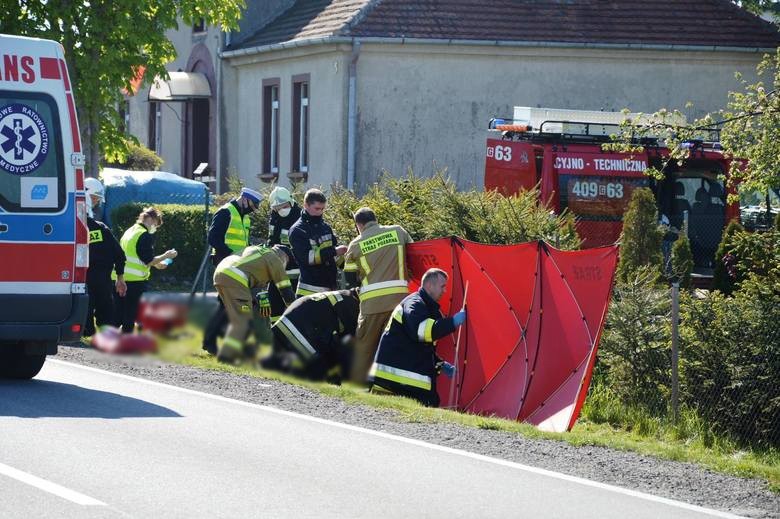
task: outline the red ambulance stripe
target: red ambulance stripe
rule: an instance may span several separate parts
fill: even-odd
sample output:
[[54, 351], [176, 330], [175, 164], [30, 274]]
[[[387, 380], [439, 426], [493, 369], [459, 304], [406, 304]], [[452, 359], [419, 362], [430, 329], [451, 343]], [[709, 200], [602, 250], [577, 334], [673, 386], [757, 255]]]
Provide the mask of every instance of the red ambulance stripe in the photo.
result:
[[5, 242], [0, 244], [0, 255], [3, 259], [4, 268], [0, 269], [0, 282], [63, 282], [72, 281], [75, 246], [70, 244], [20, 243]]
[[59, 64], [57, 58], [40, 57], [40, 74], [43, 79], [49, 79], [58, 80], [61, 78]]
[[83, 170], [79, 168], [79, 169], [74, 170], [76, 171], [76, 189], [79, 190], [84, 190], [84, 175]]
[[73, 152], [81, 152], [81, 147], [80, 138], [79, 134], [75, 108], [73, 98], [71, 94], [67, 93], [66, 95], [70, 119], [70, 123], [72, 135], [73, 145]]
[[59, 62], [60, 69], [62, 73], [62, 77], [65, 87], [66, 91], [70, 91], [71, 90], [69, 81], [69, 77], [66, 65], [64, 61], [65, 60], [60, 59]]

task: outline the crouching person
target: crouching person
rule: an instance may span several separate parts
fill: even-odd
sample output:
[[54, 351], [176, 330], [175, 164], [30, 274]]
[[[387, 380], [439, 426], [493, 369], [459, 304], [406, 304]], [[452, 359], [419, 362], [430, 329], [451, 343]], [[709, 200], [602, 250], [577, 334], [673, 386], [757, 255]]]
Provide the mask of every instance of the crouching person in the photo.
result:
[[291, 288], [291, 284], [285, 270], [287, 262], [292, 255], [286, 246], [277, 245], [272, 248], [253, 246], [245, 248], [241, 254], [228, 256], [219, 263], [214, 273], [214, 284], [225, 307], [229, 322], [225, 337], [218, 354], [218, 360], [225, 362], [235, 362], [243, 357], [244, 342], [248, 336], [253, 316], [253, 302], [252, 289], [265, 290], [269, 282], [273, 282], [281, 294], [286, 304], [290, 304], [295, 298]]
[[435, 341], [448, 335], [465, 322], [466, 314], [463, 310], [451, 317], [443, 318], [438, 302], [445, 291], [448, 278], [447, 274], [439, 269], [430, 269], [422, 276], [422, 286], [418, 291], [408, 296], [395, 308], [381, 337], [373, 365], [369, 374], [369, 381], [378, 386], [400, 395], [417, 399], [426, 406], [436, 407], [440, 404], [436, 388], [436, 376], [440, 369], [451, 378], [455, 373], [454, 366], [439, 359], [435, 353]]
[[[312, 380], [327, 379], [338, 383], [344, 377], [348, 376], [352, 354], [352, 340], [355, 334], [360, 306], [357, 289], [317, 293], [299, 298], [285, 310], [283, 314], [272, 327], [274, 338], [274, 349], [284, 349], [294, 354], [302, 366], [301, 375]], [[339, 374], [328, 376], [338, 368]]]

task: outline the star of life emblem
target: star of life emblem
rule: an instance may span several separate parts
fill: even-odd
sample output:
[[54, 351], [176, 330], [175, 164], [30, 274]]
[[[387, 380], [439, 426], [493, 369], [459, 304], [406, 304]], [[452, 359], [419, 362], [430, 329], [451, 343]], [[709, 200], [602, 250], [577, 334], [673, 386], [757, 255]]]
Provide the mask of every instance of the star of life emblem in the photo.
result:
[[33, 172], [41, 166], [49, 151], [49, 131], [40, 114], [28, 105], [17, 103], [0, 107], [0, 168], [12, 174], [19, 175], [25, 175]]

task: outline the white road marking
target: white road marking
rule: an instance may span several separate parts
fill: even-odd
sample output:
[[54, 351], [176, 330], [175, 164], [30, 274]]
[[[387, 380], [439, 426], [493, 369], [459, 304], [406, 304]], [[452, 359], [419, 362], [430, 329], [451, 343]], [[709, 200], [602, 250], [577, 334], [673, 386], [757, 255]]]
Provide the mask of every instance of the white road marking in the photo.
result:
[[413, 439], [311, 416], [207, 393], [122, 374], [65, 361], [52, 359], [47, 361], [153, 386], [167, 388], [175, 391], [276, 414], [335, 427], [421, 447], [527, 472], [641, 499], [725, 519], [746, 519], [745, 517], [717, 510], [711, 509], [637, 491], [531, 466]]
[[4, 464], [0, 463], [0, 474], [7, 476], [67, 500], [83, 506], [106, 506], [105, 503], [80, 493], [14, 468]]

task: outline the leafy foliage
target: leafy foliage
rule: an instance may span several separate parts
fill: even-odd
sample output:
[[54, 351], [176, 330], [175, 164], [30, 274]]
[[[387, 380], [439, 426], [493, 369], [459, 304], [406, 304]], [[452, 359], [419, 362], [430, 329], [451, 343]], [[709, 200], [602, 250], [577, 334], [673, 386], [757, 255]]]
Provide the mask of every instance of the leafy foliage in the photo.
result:
[[122, 123], [117, 108], [122, 99], [122, 89], [132, 91], [131, 82], [144, 70], [143, 80], [148, 85], [156, 76], [167, 77], [165, 66], [176, 57], [174, 46], [165, 35], [166, 30], [177, 28], [180, 19], [187, 25], [202, 17], [208, 24], [218, 24], [228, 29], [236, 29], [244, 0], [222, 0], [218, 2], [207, 0], [11, 0], [4, 2], [4, 14], [0, 22], [0, 32], [55, 40], [63, 45], [75, 94], [83, 145], [86, 152], [90, 176], [96, 176], [101, 154], [122, 156], [126, 154], [126, 140], [120, 128]]
[[[766, 55], [756, 69], [760, 80], [751, 84], [737, 72], [736, 76], [743, 90], [730, 92], [725, 109], [687, 124], [680, 123], [684, 114], [677, 110], [662, 109], [650, 115], [642, 114], [633, 120], [629, 118], [621, 126], [621, 132], [616, 137], [617, 145], [609, 144], [605, 147], [616, 151], [635, 152], [643, 148], [637, 144], [637, 139], [655, 135], [669, 148], [670, 154], [660, 169], [650, 168], [647, 173], [662, 179], [664, 169], [669, 162], [681, 162], [688, 158], [696, 147], [695, 141], [700, 140], [708, 141], [717, 140], [718, 134], [716, 130], [720, 129], [719, 137], [725, 156], [740, 159], [732, 160], [726, 184], [733, 188], [739, 185], [741, 190], [766, 192], [770, 188], [780, 187], [780, 47], [774, 55]], [[729, 198], [734, 199], [737, 195], [730, 193]]]
[[329, 193], [326, 217], [341, 240], [345, 242], [356, 236], [352, 215], [358, 207], [369, 206], [374, 210], [380, 223], [402, 225], [416, 241], [447, 236], [455, 236], [483, 243], [505, 244], [539, 240], [545, 240], [559, 248], [569, 250], [579, 248], [580, 241], [576, 233], [573, 216], [569, 214], [555, 215], [538, 203], [538, 192], [531, 190], [508, 197], [492, 191], [458, 191], [454, 183], [440, 173], [428, 178], [420, 178], [410, 172], [404, 177], [396, 178], [386, 174], [360, 198], [346, 189], [336, 186]]
[[658, 217], [655, 199], [652, 192], [649, 188], [639, 188], [633, 191], [632, 197], [624, 217], [623, 229], [621, 235], [621, 245], [620, 258], [617, 270], [617, 278], [619, 282], [628, 281], [639, 268], [645, 266], [652, 266], [660, 275], [663, 261], [662, 246], [663, 233], [658, 224]]
[[723, 233], [722, 238], [715, 255], [715, 267], [713, 277], [713, 289], [718, 290], [725, 294], [731, 294], [734, 288], [735, 280], [735, 272], [733, 272], [733, 264], [736, 259], [732, 254], [733, 242], [738, 233], [744, 232], [744, 227], [736, 220], [732, 220], [727, 226]]
[[679, 280], [681, 287], [690, 287], [691, 275], [693, 268], [693, 256], [690, 242], [687, 236], [681, 234], [677, 240], [672, 245], [671, 263], [672, 277]]
[[670, 392], [670, 360], [669, 355], [670, 333], [670, 299], [668, 291], [660, 288], [657, 283], [658, 271], [655, 266], [643, 266], [627, 272], [622, 283], [616, 285], [613, 300], [610, 307], [599, 349], [602, 377], [613, 392], [617, 394], [626, 405], [641, 407], [656, 413], [662, 413], [666, 411]]
[[[180, 283], [190, 282], [194, 279], [205, 251], [205, 223], [204, 210], [202, 206], [170, 204], [155, 205], [163, 214], [163, 225], [159, 227], [155, 235], [155, 253], [159, 254], [173, 247], [180, 253], [168, 269], [162, 270], [152, 269], [151, 284], [155, 284], [178, 281]], [[114, 208], [111, 217], [114, 235], [119, 239], [124, 231], [134, 224], [139, 214], [148, 204], [131, 203]], [[212, 214], [217, 209], [212, 207]]]
[[128, 141], [127, 146], [127, 153], [123, 161], [119, 161], [112, 165], [126, 170], [145, 171], [158, 171], [164, 162], [155, 152], [142, 145], [132, 141]]
[[681, 307], [683, 325], [681, 329], [681, 398], [686, 405], [695, 409], [718, 430], [729, 434], [744, 443], [778, 446], [780, 441], [780, 369], [780, 282], [751, 273], [730, 298], [716, 291], [702, 299], [687, 297]]

